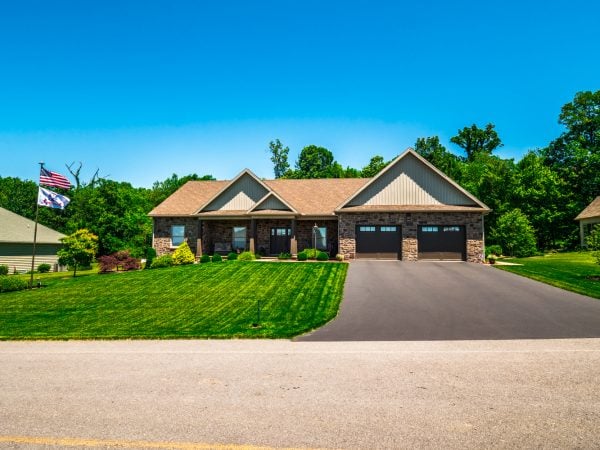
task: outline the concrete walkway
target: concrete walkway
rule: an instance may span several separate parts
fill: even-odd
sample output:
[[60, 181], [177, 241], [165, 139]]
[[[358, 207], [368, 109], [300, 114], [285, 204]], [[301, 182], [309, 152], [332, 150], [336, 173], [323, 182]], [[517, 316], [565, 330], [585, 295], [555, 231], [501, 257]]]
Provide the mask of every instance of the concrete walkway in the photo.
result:
[[351, 263], [339, 316], [321, 329], [296, 339], [303, 341], [339, 341], [448, 340], [572, 338], [600, 337], [600, 300], [569, 292], [488, 266], [468, 263], [450, 262], [355, 261]]

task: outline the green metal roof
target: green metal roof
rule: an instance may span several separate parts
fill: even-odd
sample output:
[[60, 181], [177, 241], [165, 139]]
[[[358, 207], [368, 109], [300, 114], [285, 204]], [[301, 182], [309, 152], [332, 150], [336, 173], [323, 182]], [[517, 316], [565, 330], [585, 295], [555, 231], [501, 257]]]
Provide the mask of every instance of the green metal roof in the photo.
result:
[[[33, 243], [35, 222], [3, 208], [0, 208], [0, 242], [21, 243]], [[60, 244], [60, 238], [66, 236], [58, 232], [38, 223], [37, 238], [37, 243], [44, 244]]]

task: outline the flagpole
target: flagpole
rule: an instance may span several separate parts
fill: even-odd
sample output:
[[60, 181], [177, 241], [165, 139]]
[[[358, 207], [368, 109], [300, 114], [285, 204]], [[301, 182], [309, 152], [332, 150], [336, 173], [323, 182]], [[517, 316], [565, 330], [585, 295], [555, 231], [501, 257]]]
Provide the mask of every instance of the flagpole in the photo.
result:
[[[36, 199], [35, 222], [33, 243], [32, 258], [30, 278], [29, 288], [32, 289], [33, 287], [33, 283], [35, 263], [36, 248], [37, 234], [38, 223], [39, 203], [39, 182], [38, 185], [38, 195]], [[41, 173], [41, 169], [43, 168], [44, 162], [40, 162], [40, 175]]]

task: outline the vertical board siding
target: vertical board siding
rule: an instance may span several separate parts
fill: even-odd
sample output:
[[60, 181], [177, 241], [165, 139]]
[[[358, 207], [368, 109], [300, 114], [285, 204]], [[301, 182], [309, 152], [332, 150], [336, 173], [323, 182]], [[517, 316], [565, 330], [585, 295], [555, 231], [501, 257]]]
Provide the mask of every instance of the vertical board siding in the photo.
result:
[[377, 179], [350, 202], [348, 206], [371, 205], [434, 205], [438, 204], [455, 205], [475, 205], [477, 204], [412, 155], [408, 155]]
[[263, 210], [279, 210], [290, 211], [289, 207], [285, 205], [278, 199], [273, 195], [268, 196], [260, 205], [255, 208], [256, 211]]
[[230, 210], [237, 211], [250, 209], [253, 205], [267, 194], [268, 190], [249, 175], [245, 174], [208, 205], [204, 210], [210, 211], [221, 210], [225, 211]]

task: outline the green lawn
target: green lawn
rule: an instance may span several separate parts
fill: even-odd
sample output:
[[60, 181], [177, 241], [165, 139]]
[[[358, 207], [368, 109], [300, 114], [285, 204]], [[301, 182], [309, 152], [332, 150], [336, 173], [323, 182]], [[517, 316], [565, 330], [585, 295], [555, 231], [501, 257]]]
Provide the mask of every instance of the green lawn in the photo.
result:
[[[273, 338], [294, 336], [318, 327], [335, 317], [340, 303], [348, 264], [328, 263], [224, 262], [103, 275], [90, 275], [74, 278], [66, 274], [41, 277], [45, 287], [34, 290], [0, 294], [0, 339], [51, 339], [180, 338]], [[260, 328], [251, 327], [257, 321], [257, 300], [262, 301]]]
[[507, 259], [502, 261], [515, 262], [523, 266], [506, 266], [496, 265], [497, 269], [505, 270], [565, 289], [600, 299], [600, 282], [587, 278], [591, 276], [600, 276], [600, 265], [596, 264], [590, 252], [570, 252], [566, 253], [557, 253], [536, 257]]

